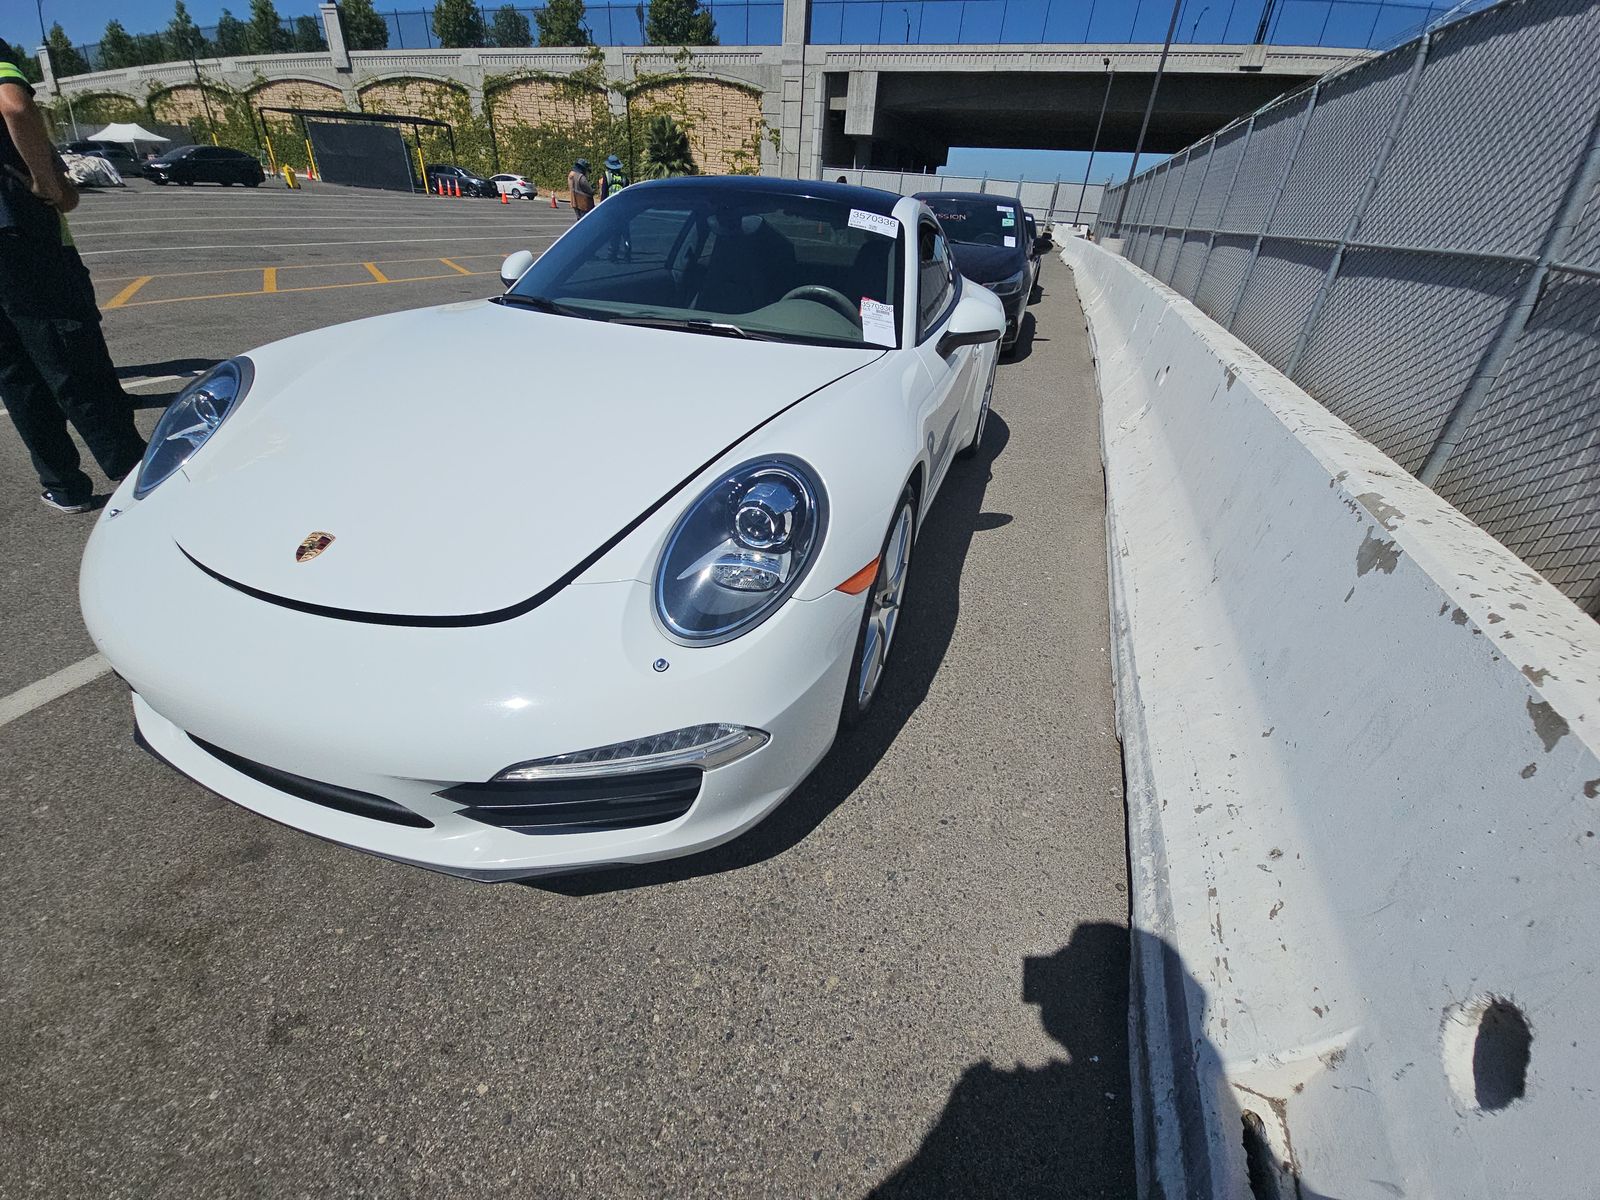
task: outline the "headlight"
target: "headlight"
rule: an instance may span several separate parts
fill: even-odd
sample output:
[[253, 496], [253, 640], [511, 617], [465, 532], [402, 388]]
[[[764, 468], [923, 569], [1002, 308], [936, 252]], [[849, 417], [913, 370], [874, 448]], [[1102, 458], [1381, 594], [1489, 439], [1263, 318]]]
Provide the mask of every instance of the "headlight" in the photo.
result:
[[1015, 293], [1021, 289], [1027, 271], [1024, 269], [1011, 276], [988, 285], [989, 289], [999, 295], [1007, 295]]
[[769, 459], [744, 464], [724, 474], [696, 500], [673, 529], [656, 570], [655, 609], [666, 631], [677, 640], [693, 644], [716, 644], [741, 635], [771, 615], [801, 582], [822, 539], [826, 520], [825, 496], [808, 468], [793, 460]]
[[142, 499], [186, 464], [222, 423], [248, 390], [254, 375], [249, 358], [236, 358], [220, 364], [204, 377], [185, 388], [165, 411], [152, 434], [140, 468], [134, 494], [136, 499]]

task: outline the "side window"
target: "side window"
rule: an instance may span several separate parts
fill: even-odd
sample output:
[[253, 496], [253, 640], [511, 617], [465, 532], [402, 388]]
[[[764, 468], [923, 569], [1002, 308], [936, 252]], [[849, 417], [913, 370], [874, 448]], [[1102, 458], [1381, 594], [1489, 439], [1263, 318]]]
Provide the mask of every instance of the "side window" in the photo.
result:
[[956, 275], [944, 235], [931, 222], [922, 222], [918, 228], [918, 318], [917, 341], [922, 342], [941, 321], [954, 300]]

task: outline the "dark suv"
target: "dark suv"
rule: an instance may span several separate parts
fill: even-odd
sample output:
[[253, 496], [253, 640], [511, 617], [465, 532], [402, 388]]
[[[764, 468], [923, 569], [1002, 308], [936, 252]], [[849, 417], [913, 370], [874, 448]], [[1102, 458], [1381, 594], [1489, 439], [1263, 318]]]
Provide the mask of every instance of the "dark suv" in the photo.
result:
[[258, 160], [248, 153], [227, 147], [189, 145], [167, 151], [145, 165], [144, 175], [158, 184], [172, 182], [187, 185], [199, 182], [210, 182], [228, 186], [237, 183], [250, 187], [258, 186], [264, 179], [264, 172]]
[[67, 143], [63, 148], [67, 152], [97, 156], [105, 159], [122, 175], [136, 175], [142, 172], [143, 164], [125, 145], [114, 143], [105, 143], [85, 140]]
[[473, 196], [498, 198], [499, 192], [496, 184], [459, 166], [440, 164], [430, 164], [425, 167], [429, 191], [438, 192], [441, 181], [449, 190], [458, 187], [464, 196]]
[[1019, 337], [1021, 320], [1038, 276], [1039, 258], [1052, 244], [1048, 235], [1038, 235], [1032, 218], [1015, 198], [991, 194], [956, 192], [929, 192], [916, 194], [934, 213], [949, 240], [951, 254], [958, 269], [967, 278], [990, 289], [999, 297], [1005, 310], [1007, 325], [1001, 348], [1010, 348]]

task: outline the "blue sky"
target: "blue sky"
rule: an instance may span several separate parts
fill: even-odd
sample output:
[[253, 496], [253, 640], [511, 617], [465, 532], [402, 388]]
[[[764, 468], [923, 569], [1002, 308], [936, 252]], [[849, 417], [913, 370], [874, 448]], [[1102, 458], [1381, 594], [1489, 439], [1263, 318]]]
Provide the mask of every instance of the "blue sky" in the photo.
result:
[[[922, 0], [813, 0], [813, 28], [816, 41], [955, 42], [1162, 41], [1171, 12], [1169, 0]], [[1426, 4], [1429, 0], [1403, 0], [1389, 4], [1361, 0], [1278, 0], [1272, 39], [1278, 43], [1358, 45], [1389, 43], [1423, 14], [1409, 5]], [[172, 16], [172, 0], [42, 0], [46, 25], [59, 21], [75, 42], [96, 41], [109, 19], [119, 19], [132, 33], [163, 29]], [[1185, 0], [1178, 33], [1180, 41], [1252, 41], [1264, 0]], [[0, 35], [32, 48], [39, 36], [35, 5], [28, 0], [7, 0]], [[739, 27], [747, 15], [752, 36], [776, 31], [780, 0], [756, 0], [746, 13], [740, 4], [718, 13], [720, 25]], [[225, 4], [220, 0], [186, 0], [194, 18], [204, 26], [215, 22]], [[315, 13], [317, 0], [276, 0], [284, 17]], [[422, 0], [377, 0], [380, 11], [422, 9]], [[231, 0], [227, 5], [236, 15], [247, 16], [250, 0]], [[617, 4], [631, 13], [632, 2]]]

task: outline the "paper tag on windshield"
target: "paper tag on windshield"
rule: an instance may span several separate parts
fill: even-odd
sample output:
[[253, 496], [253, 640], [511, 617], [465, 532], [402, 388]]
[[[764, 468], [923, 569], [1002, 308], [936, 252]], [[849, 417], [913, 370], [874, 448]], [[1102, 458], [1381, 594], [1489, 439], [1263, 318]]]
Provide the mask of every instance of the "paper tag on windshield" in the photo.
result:
[[1005, 236], [1003, 239], [1005, 248], [1014, 248], [1016, 245], [1016, 238], [1013, 236]]
[[867, 230], [893, 238], [898, 236], [899, 221], [892, 217], [860, 210], [852, 209], [849, 216], [849, 227]]
[[896, 346], [895, 315], [893, 305], [879, 302], [863, 296], [860, 306], [863, 337], [864, 341], [881, 346], [892, 347]]

